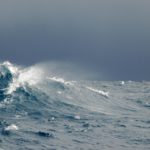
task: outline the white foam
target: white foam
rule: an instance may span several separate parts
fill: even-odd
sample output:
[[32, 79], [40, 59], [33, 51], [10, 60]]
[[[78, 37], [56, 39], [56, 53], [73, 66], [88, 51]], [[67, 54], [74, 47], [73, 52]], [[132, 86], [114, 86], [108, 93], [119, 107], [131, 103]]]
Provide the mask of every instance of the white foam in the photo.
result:
[[82, 118], [78, 115], [76, 115], [75, 114], [74, 119], [80, 120]]
[[5, 61], [2, 65], [6, 66], [10, 71], [12, 74], [17, 74], [18, 70], [18, 68], [8, 61]]
[[58, 94], [62, 94], [62, 92], [61, 91], [57, 91]]
[[12, 124], [9, 126], [5, 127], [5, 131], [18, 130], [19, 129], [18, 126], [14, 125], [16, 124]]
[[13, 77], [13, 79], [12, 83], [10, 83], [8, 90], [7, 89], [6, 94], [10, 94], [15, 91], [18, 87], [23, 86], [26, 84], [31, 85], [29, 86], [33, 86], [39, 83], [43, 80], [44, 73], [42, 69], [35, 66], [32, 67], [24, 69], [21, 69], [19, 70], [17, 75]]
[[65, 81], [63, 78], [51, 77], [47, 77], [48, 80], [49, 78], [49, 80], [61, 83], [65, 85], [73, 85], [73, 82], [69, 81]]
[[54, 121], [55, 119], [55, 117], [52, 117], [51, 120]]
[[125, 83], [125, 81], [121, 81], [121, 83], [119, 84], [124, 85]]
[[89, 90], [95, 92], [103, 96], [108, 98], [109, 96], [109, 92], [105, 92], [100, 90], [95, 89], [91, 87], [85, 87]]
[[[2, 64], [3, 65], [5, 65], [11, 72], [13, 76], [12, 82], [9, 85], [5, 92], [5, 94], [11, 94], [16, 91], [17, 88], [22, 87], [26, 87], [23, 85], [29, 84], [27, 85], [33, 86], [39, 84], [37, 83], [42, 83], [43, 79], [44, 80], [47, 73], [44, 67], [42, 66], [37, 65], [33, 66], [27, 68], [17, 67], [9, 62], [7, 61]], [[71, 86], [74, 85], [74, 81], [67, 81], [62, 78], [57, 77], [53, 76], [55, 77], [47, 77], [46, 79], [48, 79], [52, 81], [61, 83], [67, 86]], [[58, 94], [61, 94], [59, 91]]]

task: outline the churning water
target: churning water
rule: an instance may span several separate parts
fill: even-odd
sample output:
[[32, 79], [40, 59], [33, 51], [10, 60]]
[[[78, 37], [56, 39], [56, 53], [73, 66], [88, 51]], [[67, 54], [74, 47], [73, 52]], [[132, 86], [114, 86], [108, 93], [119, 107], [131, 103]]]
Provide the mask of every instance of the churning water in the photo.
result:
[[55, 75], [48, 70], [48, 66], [44, 69], [37, 65], [27, 68], [14, 65], [9, 62], [4, 62], [0, 64], [0, 150], [101, 150], [150, 150], [150, 82], [116, 81], [117, 82], [92, 81], [82, 80], [72, 81], [66, 78], [65, 79], [60, 75]]

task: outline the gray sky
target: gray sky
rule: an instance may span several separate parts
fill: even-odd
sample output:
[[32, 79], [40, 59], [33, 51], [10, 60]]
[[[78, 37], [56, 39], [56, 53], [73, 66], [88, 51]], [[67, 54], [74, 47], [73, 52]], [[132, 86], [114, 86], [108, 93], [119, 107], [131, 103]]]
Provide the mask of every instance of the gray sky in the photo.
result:
[[91, 69], [96, 72], [106, 74], [106, 79], [121, 80], [150, 80], [150, 71], [149, 67], [150, 61], [150, 0], [0, 0], [0, 61], [7, 60], [20, 64], [30, 65], [38, 62], [50, 60], [58, 60], [74, 62]]

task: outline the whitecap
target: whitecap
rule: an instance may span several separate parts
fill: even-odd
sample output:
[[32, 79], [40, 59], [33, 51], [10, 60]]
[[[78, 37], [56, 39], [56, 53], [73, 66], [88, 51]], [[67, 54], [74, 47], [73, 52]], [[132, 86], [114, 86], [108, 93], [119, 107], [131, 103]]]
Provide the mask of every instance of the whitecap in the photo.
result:
[[13, 77], [13, 81], [10, 83], [8, 88], [6, 92], [6, 94], [10, 94], [15, 91], [16, 91], [16, 89], [27, 84], [31, 86], [37, 85], [39, 83], [43, 80], [44, 75], [44, 71], [42, 69], [35, 66], [31, 67], [25, 69], [21, 69], [19, 70], [17, 75]]
[[63, 78], [53, 77], [48, 77], [46, 78], [52, 81], [61, 83], [65, 85], [73, 85], [73, 82], [69, 81], [65, 81]]
[[107, 92], [100, 90], [95, 89], [91, 87], [86, 87], [87, 89], [91, 91], [99, 94], [103, 96], [108, 98], [109, 96], [109, 92]]
[[76, 115], [75, 114], [74, 119], [79, 120], [82, 118], [78, 115]]
[[124, 85], [125, 83], [125, 81], [121, 81], [121, 85]]
[[4, 128], [6, 129], [3, 130], [7, 131], [18, 130], [19, 129], [18, 126], [14, 125], [16, 124], [12, 124], [10, 125]]

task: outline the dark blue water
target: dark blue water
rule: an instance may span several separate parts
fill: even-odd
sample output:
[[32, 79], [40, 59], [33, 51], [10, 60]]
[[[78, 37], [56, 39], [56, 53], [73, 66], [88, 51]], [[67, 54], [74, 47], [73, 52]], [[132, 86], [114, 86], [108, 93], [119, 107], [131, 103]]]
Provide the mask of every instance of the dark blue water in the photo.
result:
[[130, 81], [122, 82], [118, 81], [114, 82], [90, 81], [84, 80], [72, 81], [62, 78], [61, 75], [54, 76], [48, 70], [38, 65], [26, 68], [20, 67], [12, 64], [8, 62], [0, 63], [0, 150], [79, 150], [136, 150], [149, 150], [150, 148], [150, 82], [136, 82]]

